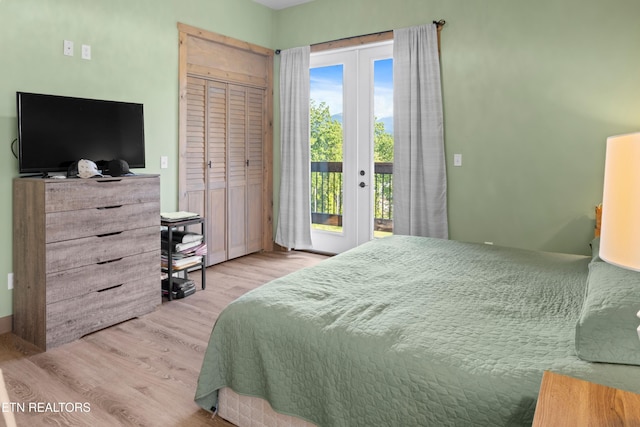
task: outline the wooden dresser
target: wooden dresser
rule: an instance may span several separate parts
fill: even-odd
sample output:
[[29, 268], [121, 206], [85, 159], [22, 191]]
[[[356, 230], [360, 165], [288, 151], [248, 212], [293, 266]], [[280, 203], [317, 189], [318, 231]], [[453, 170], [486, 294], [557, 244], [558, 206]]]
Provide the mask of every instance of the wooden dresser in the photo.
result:
[[13, 333], [45, 350], [73, 341], [89, 333], [152, 311], [161, 303], [160, 274], [160, 188], [158, 175], [139, 175], [119, 178], [67, 179], [18, 178], [13, 180], [13, 259], [14, 279], [13, 302]]

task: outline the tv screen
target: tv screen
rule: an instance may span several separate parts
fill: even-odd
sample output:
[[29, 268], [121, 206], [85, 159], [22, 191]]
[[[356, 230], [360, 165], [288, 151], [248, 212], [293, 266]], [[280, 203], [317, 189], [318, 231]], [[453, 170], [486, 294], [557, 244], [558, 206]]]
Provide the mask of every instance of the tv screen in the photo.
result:
[[144, 127], [143, 104], [20, 92], [17, 92], [18, 139], [19, 145], [19, 173], [42, 173], [66, 171], [73, 162], [82, 159], [92, 160], [100, 166], [113, 159], [121, 159], [126, 161], [130, 168], [145, 168]]

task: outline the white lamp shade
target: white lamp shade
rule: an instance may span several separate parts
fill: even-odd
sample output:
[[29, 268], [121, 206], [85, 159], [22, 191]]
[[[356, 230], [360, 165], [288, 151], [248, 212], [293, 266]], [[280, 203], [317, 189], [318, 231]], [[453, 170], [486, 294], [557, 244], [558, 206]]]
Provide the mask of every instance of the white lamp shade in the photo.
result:
[[609, 137], [607, 141], [602, 213], [601, 235], [600, 242], [600, 257], [607, 262], [628, 269], [640, 271], [640, 132], [636, 133]]

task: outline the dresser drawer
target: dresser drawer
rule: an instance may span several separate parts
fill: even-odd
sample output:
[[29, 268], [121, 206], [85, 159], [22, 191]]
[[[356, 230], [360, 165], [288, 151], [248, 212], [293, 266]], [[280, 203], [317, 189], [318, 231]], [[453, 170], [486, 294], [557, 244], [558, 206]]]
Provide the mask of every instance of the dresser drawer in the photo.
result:
[[161, 302], [161, 296], [158, 277], [154, 275], [143, 280], [125, 283], [119, 286], [78, 296], [70, 299], [47, 305], [46, 326], [46, 349], [73, 341], [87, 334], [115, 324], [153, 311]]
[[46, 275], [61, 271], [113, 260], [147, 252], [160, 252], [160, 238], [159, 227], [152, 226], [118, 233], [88, 237], [51, 243], [46, 245]]
[[149, 277], [154, 277], [157, 283], [156, 290], [160, 290], [160, 251], [154, 251], [117, 259], [111, 262], [94, 264], [54, 273], [47, 275], [46, 300], [48, 304], [58, 302], [92, 292], [129, 282], [142, 281]]
[[158, 201], [160, 195], [159, 176], [141, 176], [138, 177], [83, 179], [80, 186], [76, 179], [62, 180], [51, 180], [46, 183], [45, 202], [45, 212], [51, 212], [66, 211], [82, 209], [106, 207], [129, 204], [136, 204], [154, 201]]
[[47, 231], [46, 238], [47, 243], [106, 234], [145, 227], [153, 225], [160, 226], [160, 205], [158, 201], [154, 201], [135, 205], [118, 205], [107, 207], [84, 209], [73, 211], [67, 211], [51, 212], [46, 214], [46, 227]]

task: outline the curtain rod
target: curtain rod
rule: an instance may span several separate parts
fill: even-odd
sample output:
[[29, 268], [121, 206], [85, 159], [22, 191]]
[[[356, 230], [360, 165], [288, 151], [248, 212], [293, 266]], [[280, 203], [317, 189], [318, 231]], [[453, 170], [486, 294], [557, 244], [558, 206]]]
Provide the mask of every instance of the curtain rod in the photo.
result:
[[[314, 46], [329, 43], [333, 43], [351, 39], [356, 38], [371, 36], [379, 35], [391, 32], [394, 30], [388, 30], [374, 33], [366, 34], [357, 36], [347, 37], [330, 41], [313, 44], [310, 46]], [[437, 26], [439, 31], [446, 23], [445, 19], [436, 21], [434, 19], [433, 23]], [[274, 54], [278, 55], [281, 53], [281, 49], [276, 49]]]

